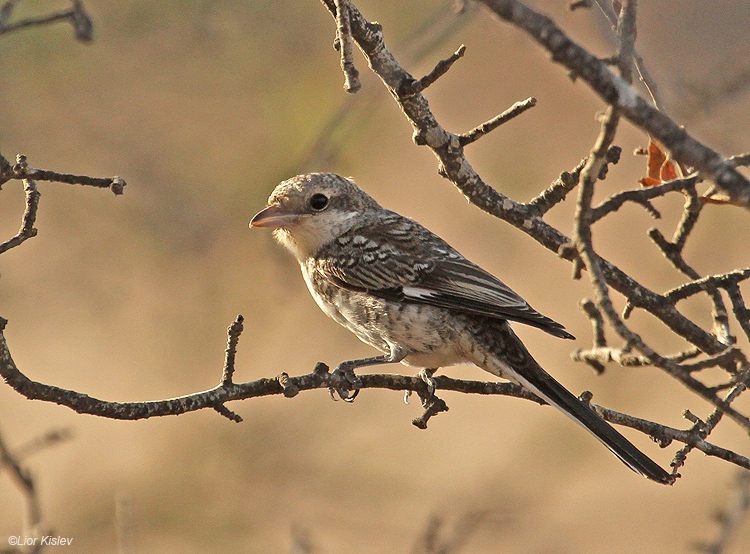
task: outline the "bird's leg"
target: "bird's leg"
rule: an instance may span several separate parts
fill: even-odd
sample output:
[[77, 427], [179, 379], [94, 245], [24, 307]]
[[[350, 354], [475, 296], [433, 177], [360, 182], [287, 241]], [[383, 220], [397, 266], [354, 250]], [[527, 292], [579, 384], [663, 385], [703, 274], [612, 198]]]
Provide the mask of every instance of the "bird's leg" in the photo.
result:
[[433, 377], [438, 368], [423, 368], [419, 371], [418, 375], [427, 386], [427, 395], [422, 400], [423, 407], [427, 407], [435, 398], [436, 383]]
[[[433, 377], [435, 373], [439, 368], [423, 368], [413, 377], [419, 377], [427, 386], [427, 394], [424, 396], [420, 395], [423, 407], [427, 407], [435, 398], [436, 383]], [[404, 397], [404, 402], [408, 405], [408, 400], [412, 392], [411, 390], [406, 390]]]
[[356, 368], [399, 362], [405, 358], [407, 354], [405, 350], [395, 345], [390, 345], [391, 349], [390, 353], [385, 355], [341, 362], [332, 373], [342, 377], [347, 380], [352, 387], [353, 391], [350, 395], [348, 390], [340, 388], [336, 389], [329, 387], [329, 394], [333, 400], [337, 400], [336, 393], [342, 399], [347, 402], [353, 402], [359, 392], [361, 385], [361, 381], [354, 371]]

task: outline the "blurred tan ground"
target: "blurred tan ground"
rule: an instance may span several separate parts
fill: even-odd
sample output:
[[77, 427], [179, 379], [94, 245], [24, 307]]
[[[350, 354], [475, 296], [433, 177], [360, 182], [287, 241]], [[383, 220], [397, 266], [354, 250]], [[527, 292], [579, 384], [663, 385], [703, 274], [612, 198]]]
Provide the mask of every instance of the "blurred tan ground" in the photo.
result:
[[[540, 362], [573, 391], [592, 390], [598, 403], [678, 427], [685, 407], [704, 417], [711, 409], [657, 370], [612, 368], [602, 377], [568, 360], [571, 349], [590, 345], [590, 330], [576, 303], [590, 292], [586, 281], [571, 282], [569, 266], [514, 229], [475, 210], [438, 175], [433, 155], [410, 142], [411, 128], [358, 56], [366, 93], [377, 98], [353, 109], [359, 123], [331, 162], [303, 165], [317, 131], [345, 100], [330, 16], [317, 1], [89, 2], [97, 38], [91, 46], [75, 43], [67, 26], [40, 28], [0, 37], [1, 152], [8, 157], [25, 152], [32, 166], [99, 176], [120, 175], [128, 181], [124, 196], [76, 186], [40, 183], [39, 235], [0, 260], [0, 315], [10, 320], [6, 333], [15, 360], [28, 377], [114, 401], [159, 399], [207, 389], [219, 380], [227, 327], [238, 312], [247, 318], [238, 356], [237, 381], [309, 371], [318, 359], [331, 363], [372, 352], [317, 311], [293, 263], [264, 232], [246, 226], [276, 183], [296, 170], [331, 170], [352, 176], [381, 203], [418, 219], [523, 294], [539, 310], [564, 323], [580, 340], [570, 345], [531, 329], [518, 330]], [[294, 527], [308, 530], [320, 553], [408, 552], [433, 513], [455, 522], [468, 511], [489, 511], [463, 552], [689, 552], [691, 541], [712, 539], [717, 531], [710, 514], [727, 504], [736, 469], [725, 463], [693, 453], [676, 487], [658, 487], [634, 476], [597, 442], [553, 410], [513, 399], [444, 395], [451, 409], [419, 432], [409, 422], [421, 412], [417, 402], [405, 407], [397, 393], [365, 390], [353, 405], [331, 402], [323, 391], [232, 404], [246, 421], [238, 426], [210, 411], [146, 421], [119, 422], [75, 414], [66, 408], [26, 400], [0, 386], [0, 432], [14, 446], [54, 427], [71, 428], [75, 438], [29, 459], [41, 496], [45, 522], [74, 544], [48, 551], [81, 554], [116, 552], [115, 507], [117, 500], [129, 503], [134, 544], [138, 553], [287, 552]], [[603, 106], [581, 82], [575, 84], [521, 33], [481, 13], [425, 60], [408, 69], [418, 76], [465, 42], [468, 55], [426, 94], [439, 120], [451, 131], [465, 131], [530, 95], [539, 106], [468, 149], [469, 159], [486, 180], [519, 201], [528, 199], [587, 154], [599, 129], [593, 114]], [[687, 100], [686, 83], [713, 83], [747, 67], [749, 13], [744, 1], [704, 3], [697, 0], [639, 4], [638, 45], [667, 99], [693, 132], [726, 155], [748, 151], [750, 97], [744, 93], [699, 115]], [[596, 227], [596, 245], [615, 262], [659, 292], [682, 282], [644, 237], [652, 222], [639, 207], [625, 206], [617, 217]], [[704, 275], [748, 266], [749, 223], [746, 211], [708, 208], [687, 250], [688, 260]], [[357, 2], [364, 15], [381, 22], [396, 56], [409, 53], [408, 34], [442, 2]], [[577, 39], [602, 57], [610, 52], [594, 13], [567, 13], [564, 2], [537, 2]], [[644, 164], [629, 153], [646, 139], [625, 123], [619, 138], [625, 158], [601, 186], [601, 197], [636, 183]], [[6, 474], [0, 474], [0, 537], [20, 533], [21, 498]], [[16, 232], [24, 203], [20, 183], [5, 184], [0, 205], [2, 239]], [[711, 439], [748, 456], [747, 437], [730, 421], [721, 424]], [[659, 201], [665, 217], [655, 225], [671, 237], [681, 201]], [[635, 313], [638, 330], [653, 346], [665, 343], [651, 318]], [[640, 435], [627, 435], [666, 466], [676, 447], [662, 451]], [[550, 213], [547, 220], [570, 233], [571, 202]], [[730, 552], [747, 552], [750, 524], [746, 523]], [[450, 368], [455, 377], [485, 378], [479, 369]], [[684, 305], [688, 314], [703, 314], [704, 300]], [[64, 2], [37, 2], [35, 14]]]

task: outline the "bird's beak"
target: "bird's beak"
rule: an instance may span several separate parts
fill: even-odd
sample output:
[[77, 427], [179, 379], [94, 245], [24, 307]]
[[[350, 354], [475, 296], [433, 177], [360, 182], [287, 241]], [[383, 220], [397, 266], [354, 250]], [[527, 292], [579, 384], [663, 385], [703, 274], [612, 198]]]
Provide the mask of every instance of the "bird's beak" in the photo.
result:
[[253, 217], [249, 225], [251, 227], [257, 227], [274, 228], [283, 227], [295, 224], [299, 218], [299, 214], [283, 213], [278, 206], [272, 205], [262, 210]]

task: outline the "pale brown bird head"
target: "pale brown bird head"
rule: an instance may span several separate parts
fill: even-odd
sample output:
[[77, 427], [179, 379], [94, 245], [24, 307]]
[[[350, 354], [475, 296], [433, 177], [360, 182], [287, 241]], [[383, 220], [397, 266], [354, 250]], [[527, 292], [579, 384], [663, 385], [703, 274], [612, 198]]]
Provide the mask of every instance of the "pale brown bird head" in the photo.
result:
[[297, 176], [282, 182], [274, 190], [269, 198], [267, 207], [254, 216], [250, 223], [250, 227], [262, 227], [273, 228], [275, 238], [291, 251], [300, 261], [310, 256], [323, 246], [350, 229], [370, 210], [379, 207], [376, 201], [359, 188], [353, 181], [334, 174], [313, 173]]

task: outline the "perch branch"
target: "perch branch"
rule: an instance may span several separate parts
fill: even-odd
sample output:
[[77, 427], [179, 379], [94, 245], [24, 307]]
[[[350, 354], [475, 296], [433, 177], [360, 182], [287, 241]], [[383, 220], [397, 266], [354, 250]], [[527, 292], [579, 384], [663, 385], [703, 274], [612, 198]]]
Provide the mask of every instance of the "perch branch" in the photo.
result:
[[[298, 376], [281, 375], [275, 378], [264, 378], [241, 384], [223, 382], [224, 369], [220, 384], [209, 390], [166, 400], [138, 402], [114, 402], [97, 399], [86, 394], [33, 381], [20, 372], [11, 357], [3, 331], [6, 322], [0, 319], [0, 373], [8, 385], [28, 399], [52, 402], [65, 406], [77, 412], [121, 420], [136, 420], [159, 416], [176, 415], [208, 408], [216, 409], [226, 402], [264, 396], [281, 395], [293, 397], [305, 390], [352, 387], [345, 378], [330, 372], [325, 364], [319, 363], [311, 373]], [[750, 460], [729, 451], [662, 425], [596, 406], [597, 411], [609, 422], [624, 425], [656, 437], [663, 435], [694, 446], [709, 455], [720, 457], [743, 467], [750, 468]], [[454, 379], [442, 375], [434, 377], [437, 389], [469, 394], [510, 396], [532, 401], [542, 405], [546, 403], [519, 385], [506, 382], [488, 382]], [[391, 374], [361, 374], [361, 389], [375, 388], [399, 391], [412, 391], [423, 396], [427, 395], [427, 386], [420, 377]], [[429, 407], [423, 416], [413, 422], [417, 426], [439, 412], [447, 409], [444, 402], [433, 408]], [[229, 342], [239, 338], [240, 330], [234, 324], [228, 329]]]

